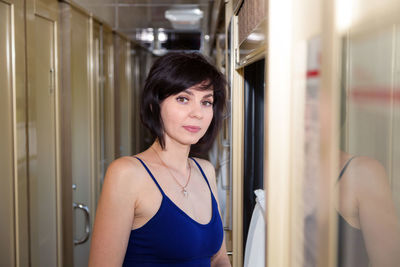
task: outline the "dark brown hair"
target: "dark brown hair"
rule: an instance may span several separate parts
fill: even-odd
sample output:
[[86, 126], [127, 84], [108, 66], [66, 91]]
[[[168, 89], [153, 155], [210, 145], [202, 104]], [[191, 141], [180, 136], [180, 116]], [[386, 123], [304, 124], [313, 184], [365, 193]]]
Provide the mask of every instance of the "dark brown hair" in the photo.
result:
[[224, 110], [226, 103], [226, 81], [224, 75], [211, 64], [199, 53], [195, 53], [171, 52], [157, 59], [151, 68], [145, 83], [141, 101], [140, 115], [142, 123], [147, 127], [154, 138], [158, 140], [162, 148], [165, 149], [164, 130], [160, 112], [160, 105], [163, 100], [172, 95], [175, 95], [195, 85], [202, 84], [199, 88], [204, 90], [209, 89], [213, 89], [213, 118], [207, 131], [203, 137], [195, 144], [191, 146], [190, 155], [199, 155], [206, 152], [211, 146], [215, 138], [222, 123]]

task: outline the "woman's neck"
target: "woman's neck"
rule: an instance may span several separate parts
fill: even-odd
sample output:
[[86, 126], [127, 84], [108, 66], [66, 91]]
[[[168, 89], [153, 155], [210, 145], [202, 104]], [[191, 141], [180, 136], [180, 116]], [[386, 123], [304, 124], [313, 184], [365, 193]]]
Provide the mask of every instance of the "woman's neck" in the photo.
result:
[[165, 150], [162, 149], [160, 143], [156, 140], [151, 147], [154, 151], [168, 167], [182, 173], [186, 173], [187, 169], [187, 165], [183, 163], [187, 162], [190, 150], [190, 146], [186, 145], [179, 144], [172, 142], [168, 142], [166, 139], [165, 146]]

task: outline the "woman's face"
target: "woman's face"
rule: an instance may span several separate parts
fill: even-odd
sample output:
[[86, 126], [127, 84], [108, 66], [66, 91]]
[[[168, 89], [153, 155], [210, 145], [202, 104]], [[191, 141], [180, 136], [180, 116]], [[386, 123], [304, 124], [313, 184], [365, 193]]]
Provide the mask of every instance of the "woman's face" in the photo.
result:
[[199, 140], [206, 132], [213, 118], [213, 90], [198, 90], [198, 84], [175, 95], [169, 96], [160, 104], [162, 121], [164, 125], [164, 134], [165, 140], [172, 139], [177, 142], [186, 145], [196, 144]]

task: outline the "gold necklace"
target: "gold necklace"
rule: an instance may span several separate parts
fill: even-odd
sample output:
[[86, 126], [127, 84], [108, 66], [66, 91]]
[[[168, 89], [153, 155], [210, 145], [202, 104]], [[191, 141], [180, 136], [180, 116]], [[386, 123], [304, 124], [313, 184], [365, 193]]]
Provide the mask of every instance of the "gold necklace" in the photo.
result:
[[164, 162], [161, 158], [156, 150], [152, 147], [150, 148], [153, 149], [156, 154], [158, 158], [162, 164], [168, 171], [178, 185], [182, 188], [182, 192], [184, 196], [184, 197], [188, 197], [188, 190], [187, 192], [186, 188], [190, 180], [191, 176], [191, 166], [189, 161], [188, 159], [189, 171], [189, 175], [186, 184], [183, 186], [181, 185], [177, 179], [172, 173], [169, 168]]

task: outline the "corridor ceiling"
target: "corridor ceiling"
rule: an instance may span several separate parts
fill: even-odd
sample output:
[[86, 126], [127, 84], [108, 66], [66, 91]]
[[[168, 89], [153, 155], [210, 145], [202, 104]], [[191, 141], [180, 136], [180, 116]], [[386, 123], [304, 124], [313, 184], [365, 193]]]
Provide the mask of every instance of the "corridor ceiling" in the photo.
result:
[[[205, 41], [213, 39], [218, 26], [220, 13], [222, 9], [224, 0], [72, 0], [77, 4], [87, 10], [119, 32], [123, 33], [131, 39], [143, 43], [140, 39], [144, 32], [152, 32], [157, 33], [160, 31], [168, 33], [168, 38], [175, 36], [179, 39], [179, 36], [191, 36], [186, 38], [193, 38], [193, 34], [198, 36], [199, 42], [203, 43]], [[167, 10], [197, 9], [202, 11], [203, 17], [200, 21], [199, 27], [195, 29], [174, 29], [170, 21], [164, 17]]]

